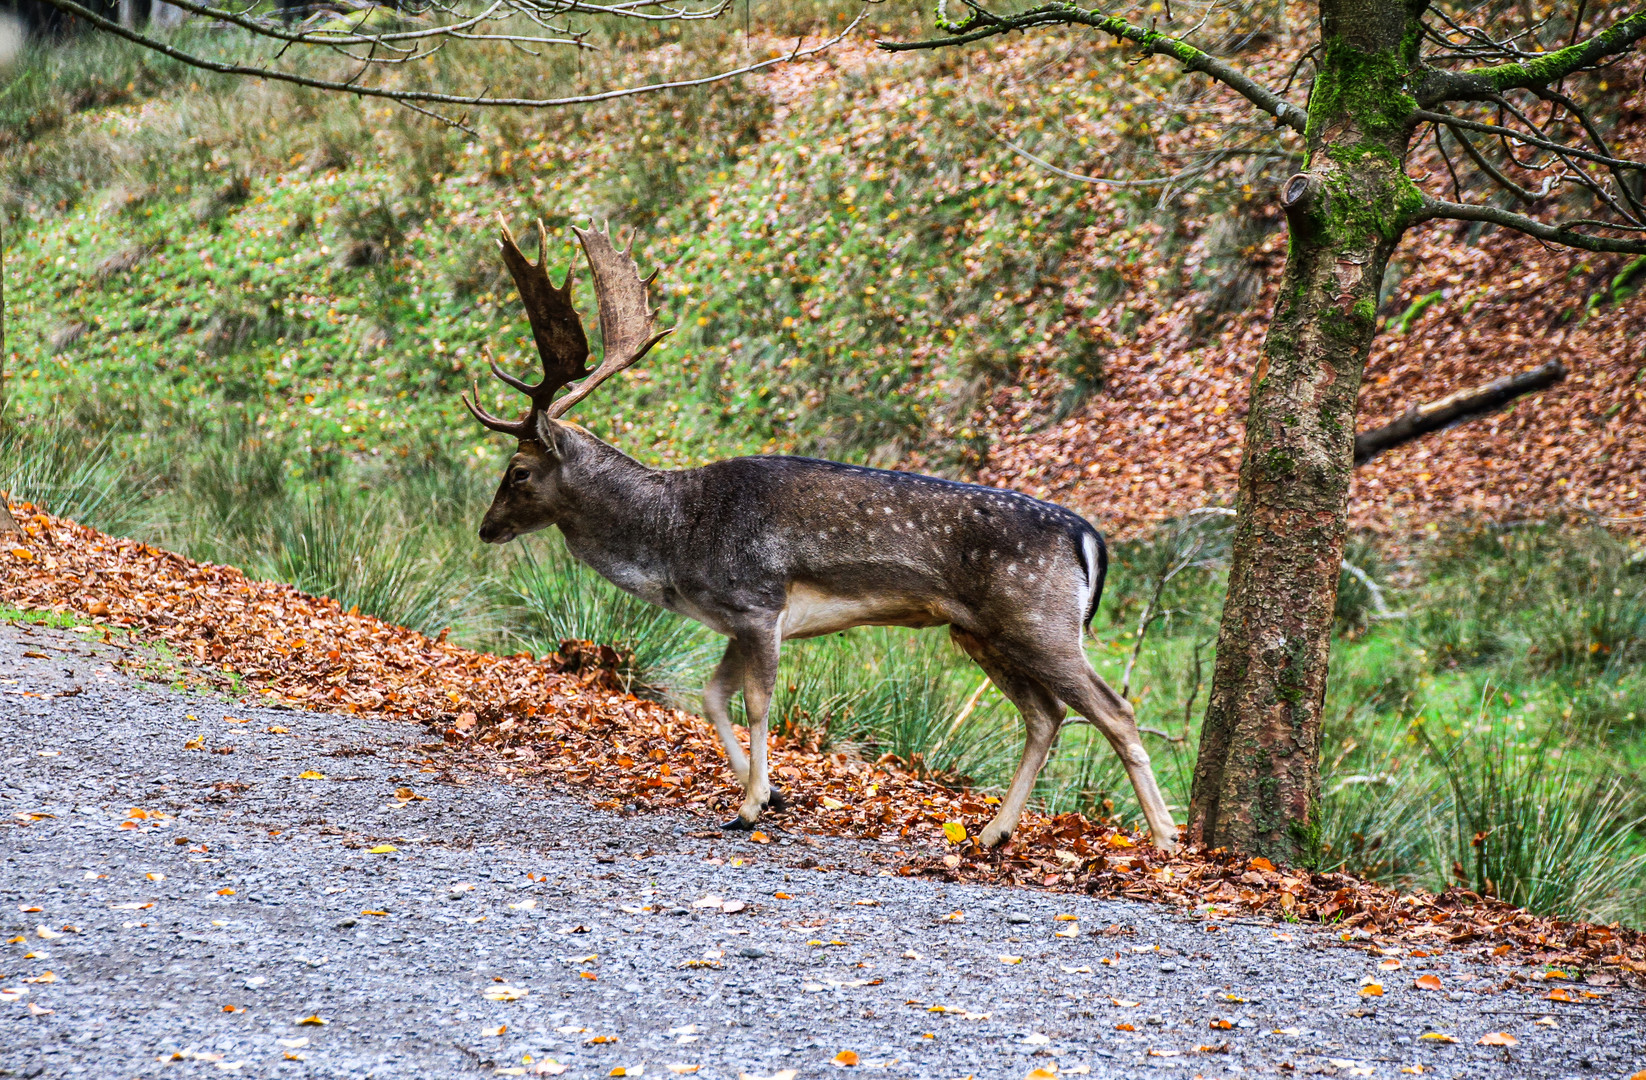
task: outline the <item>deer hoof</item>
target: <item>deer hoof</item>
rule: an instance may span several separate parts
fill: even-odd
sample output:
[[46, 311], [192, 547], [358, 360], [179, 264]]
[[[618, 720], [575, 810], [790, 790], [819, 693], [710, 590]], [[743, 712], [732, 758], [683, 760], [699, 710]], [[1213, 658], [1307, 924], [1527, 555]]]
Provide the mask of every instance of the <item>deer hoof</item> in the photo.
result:
[[1012, 832], [1010, 828], [997, 829], [994, 825], [985, 827], [978, 835], [978, 842], [984, 849], [992, 849], [1004, 843], [1010, 839]]
[[721, 828], [726, 831], [751, 831], [755, 827], [753, 822], [745, 821], [740, 815], [723, 824]]
[[782, 791], [774, 785], [770, 789], [769, 798], [765, 805], [767, 809], [775, 811], [780, 811], [788, 809], [789, 805]]

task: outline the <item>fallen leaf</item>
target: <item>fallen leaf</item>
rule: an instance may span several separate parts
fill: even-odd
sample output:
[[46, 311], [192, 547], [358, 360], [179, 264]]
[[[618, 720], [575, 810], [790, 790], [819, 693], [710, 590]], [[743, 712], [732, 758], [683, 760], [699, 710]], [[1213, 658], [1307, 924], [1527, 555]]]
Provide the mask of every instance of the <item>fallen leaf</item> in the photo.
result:
[[324, 1026], [329, 1022], [316, 1014], [314, 1014], [296, 1021], [297, 1026]]
[[630, 1077], [635, 1077], [642, 1076], [644, 1071], [644, 1065], [639, 1065], [635, 1066], [618, 1066], [613, 1068], [608, 1074], [609, 1076]]
[[944, 824], [942, 828], [943, 834], [950, 842], [958, 844], [964, 842], [967, 837], [967, 832], [963, 824], [951, 821]]
[[1130, 1023], [1119, 1023], [1114, 1026], [1115, 1030], [1120, 1031], [1133, 1032], [1137, 1029]]
[[1024, 1080], [1054, 1080], [1058, 1076], [1055, 1066], [1051, 1067], [1040, 1066], [1030, 1071], [1026, 1075]]
[[858, 899], [853, 902], [855, 906], [864, 906], [866, 907], [879, 906], [880, 900], [869, 898]]
[[1360, 987], [1359, 992], [1360, 996], [1373, 997], [1379, 997], [1384, 996], [1384, 989], [1382, 985], [1374, 982]]
[[483, 991], [483, 996], [489, 1000], [503, 1002], [519, 1000], [529, 995], [529, 990], [525, 988], [519, 988], [503, 984], [489, 987]]
[[770, 835], [760, 830], [756, 830], [750, 833], [749, 839], [754, 843], [763, 845], [772, 843]]
[[387, 916], [391, 913], [385, 910], [367, 909], [363, 909], [360, 914], [379, 917]]
[[1050, 1037], [1042, 1033], [1030, 1033], [1023, 1038], [1022, 1042], [1026, 1045], [1042, 1046], [1049, 1045], [1051, 1041]]
[[53, 1014], [54, 1010], [43, 1007], [33, 1002], [29, 1002], [27, 1007], [30, 1015], [38, 1017]]
[[947, 915], [939, 916], [939, 921], [958, 923], [964, 921], [963, 911], [957, 910]]
[[1401, 960], [1397, 958], [1389, 958], [1380, 962], [1378, 966], [1380, 970], [1389, 971], [1400, 969], [1403, 965]]
[[1443, 985], [1437, 975], [1431, 974], [1426, 974], [1418, 977], [1414, 981], [1414, 985], [1417, 989], [1432, 991], [1440, 991]]
[[529, 910], [534, 909], [537, 905], [537, 899], [529, 897], [516, 903], [508, 905], [510, 909], [517, 910]]
[[1511, 1034], [1504, 1032], [1493, 1032], [1485, 1035], [1479, 1040], [1476, 1045], [1509, 1047], [1518, 1045], [1518, 1039]]
[[1023, 961], [1023, 956], [1005, 955], [998, 955], [997, 958], [1001, 963], [1011, 965], [1021, 964]]
[[236, 889], [226, 887], [216, 891], [216, 894], [222, 896], [228, 896], [235, 895]]
[[1118, 1007], [1137, 1007], [1140, 1003], [1136, 1001], [1117, 998], [1111, 998], [1112, 1004]]
[[1456, 1044], [1459, 1040], [1455, 1037], [1449, 1034], [1438, 1032], [1426, 1032], [1417, 1037], [1421, 1040], [1450, 1044]]
[[277, 725], [266, 727], [265, 732], [271, 734], [285, 734], [289, 733], [289, 729], [285, 727]]
[[397, 852], [398, 848], [394, 844], [382, 843], [374, 846], [368, 849], [368, 854], [388, 854]]
[[774, 893], [774, 899], [787, 900], [792, 899], [792, 896], [788, 893], [779, 891]]
[[823, 797], [820, 801], [825, 808], [831, 810], [837, 810], [844, 809], [846, 804], [840, 800], [829, 797]]
[[837, 1067], [843, 1068], [855, 1066], [859, 1064], [859, 1057], [856, 1052], [849, 1050], [843, 1050], [836, 1054], [831, 1063]]
[[697, 1072], [702, 1068], [701, 1064], [691, 1064], [675, 1063], [666, 1066], [670, 1072], [680, 1075], [692, 1074]]
[[1569, 1003], [1578, 1003], [1580, 999], [1571, 991], [1563, 987], [1558, 987], [1549, 991], [1546, 996], [1547, 1000]]
[[60, 938], [64, 935], [42, 924], [37, 926], [36, 931], [37, 936], [43, 940], [50, 940]]
[[1249, 869], [1261, 871], [1273, 872], [1277, 871], [1275, 865], [1269, 860], [1260, 856], [1250, 860], [1249, 864]]
[[727, 902], [722, 905], [720, 910], [724, 913], [729, 914], [733, 914], [741, 912], [748, 908], [748, 904], [745, 901], [736, 900]]
[[1088, 965], [1080, 966], [1061, 966], [1062, 972], [1066, 974], [1093, 974], [1093, 969]]
[[57, 982], [58, 978], [53, 971], [48, 970], [37, 976], [20, 980], [25, 983], [38, 984], [51, 984]]
[[1543, 1016], [1533, 1022], [1539, 1026], [1552, 1027], [1558, 1027], [1558, 1021], [1552, 1016]]
[[311, 769], [298, 774], [298, 779], [313, 780], [321, 780], [325, 779], [325, 774]]

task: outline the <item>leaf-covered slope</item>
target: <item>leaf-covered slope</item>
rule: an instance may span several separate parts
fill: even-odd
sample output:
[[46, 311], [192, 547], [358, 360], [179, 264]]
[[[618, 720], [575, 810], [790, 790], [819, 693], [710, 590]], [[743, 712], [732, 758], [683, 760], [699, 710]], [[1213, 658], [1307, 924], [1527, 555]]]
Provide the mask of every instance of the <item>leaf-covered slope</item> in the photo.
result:
[[[960, 55], [885, 57], [860, 44], [741, 83], [570, 113], [490, 116], [475, 142], [402, 111], [246, 83], [189, 84], [172, 72], [130, 82], [146, 91], [73, 97], [84, 104], [3, 149], [9, 202], [26, 220], [8, 239], [9, 373], [22, 411], [66, 410], [91, 428], [132, 432], [162, 448], [238, 413], [287, 454], [292, 472], [322, 477], [352, 466], [440, 456], [489, 472], [498, 447], [457, 407], [456, 392], [478, 377], [487, 406], [507, 414], [520, 403], [486, 375], [479, 345], [492, 341], [518, 370], [530, 366], [529, 338], [490, 238], [494, 214], [548, 220], [556, 263], [573, 261], [568, 225], [595, 216], [636, 230], [642, 264], [663, 263], [658, 304], [679, 333], [578, 412], [577, 419], [647, 461], [672, 466], [749, 452], [803, 452], [980, 477], [1065, 501], [1123, 534], [1177, 510], [1231, 497], [1248, 381], [1285, 242], [1268, 193], [1291, 166], [1296, 137], [1255, 121], [1243, 102], [1161, 62], [1132, 68], [1124, 51], [1077, 35], [1046, 34]], [[1407, 239], [1382, 314], [1407, 329], [1380, 337], [1362, 396], [1363, 427], [1446, 392], [1560, 356], [1574, 368], [1568, 382], [1489, 421], [1465, 426], [1381, 457], [1357, 477], [1354, 519], [1365, 526], [1408, 527], [1465, 510], [1504, 518], [1572, 507], [1627, 521], [1645, 514], [1642, 352], [1626, 331], [1645, 311], [1627, 260], [1560, 253], [1503, 235], [1436, 227]], [[738, 39], [613, 50], [608, 61], [658, 76], [705, 68], [747, 46]], [[1203, 183], [1136, 189], [1076, 183], [1019, 155], [1009, 139], [1074, 172], [1205, 172]], [[1277, 85], [1298, 57], [1290, 41], [1266, 37], [1240, 60]], [[1633, 93], [1618, 141], [1627, 148], [1646, 130]], [[1607, 76], [1639, 87], [1638, 58]]]

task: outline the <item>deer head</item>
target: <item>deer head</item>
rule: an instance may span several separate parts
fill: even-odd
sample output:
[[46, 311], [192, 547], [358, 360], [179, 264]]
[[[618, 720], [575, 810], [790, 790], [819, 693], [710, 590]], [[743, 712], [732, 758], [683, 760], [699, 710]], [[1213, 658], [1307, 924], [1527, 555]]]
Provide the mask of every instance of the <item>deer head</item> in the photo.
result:
[[[519, 448], [509, 462], [496, 497], [480, 528], [482, 541], [504, 544], [516, 536], [554, 524], [564, 496], [562, 471], [566, 442], [560, 418], [608, 378], [635, 363], [673, 329], [654, 330], [656, 313], [649, 308], [647, 290], [657, 272], [643, 279], [629, 251], [618, 251], [607, 230], [573, 228], [590, 266], [598, 306], [603, 345], [602, 361], [592, 374], [587, 371], [589, 348], [581, 319], [571, 301], [572, 269], [557, 288], [547, 272], [547, 234], [542, 222], [538, 221], [539, 257], [535, 264], [526, 258], [500, 215], [499, 246], [525, 308], [542, 365], [542, 380], [534, 386], [504, 371], [486, 348], [485, 353], [495, 377], [531, 398], [529, 411], [512, 422], [492, 416], [478, 406], [478, 390], [462, 399], [469, 411], [487, 428], [519, 439]], [[556, 400], [556, 394], [570, 385], [570, 391]]]

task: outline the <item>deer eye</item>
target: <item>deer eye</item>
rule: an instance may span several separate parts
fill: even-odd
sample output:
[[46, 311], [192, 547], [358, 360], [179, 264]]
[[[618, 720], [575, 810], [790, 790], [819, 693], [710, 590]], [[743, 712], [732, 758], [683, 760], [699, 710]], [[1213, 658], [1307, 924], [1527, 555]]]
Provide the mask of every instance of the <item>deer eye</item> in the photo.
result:
[[524, 484], [530, 477], [529, 471], [523, 468], [517, 468], [512, 471], [510, 475], [511, 481], [517, 484]]

